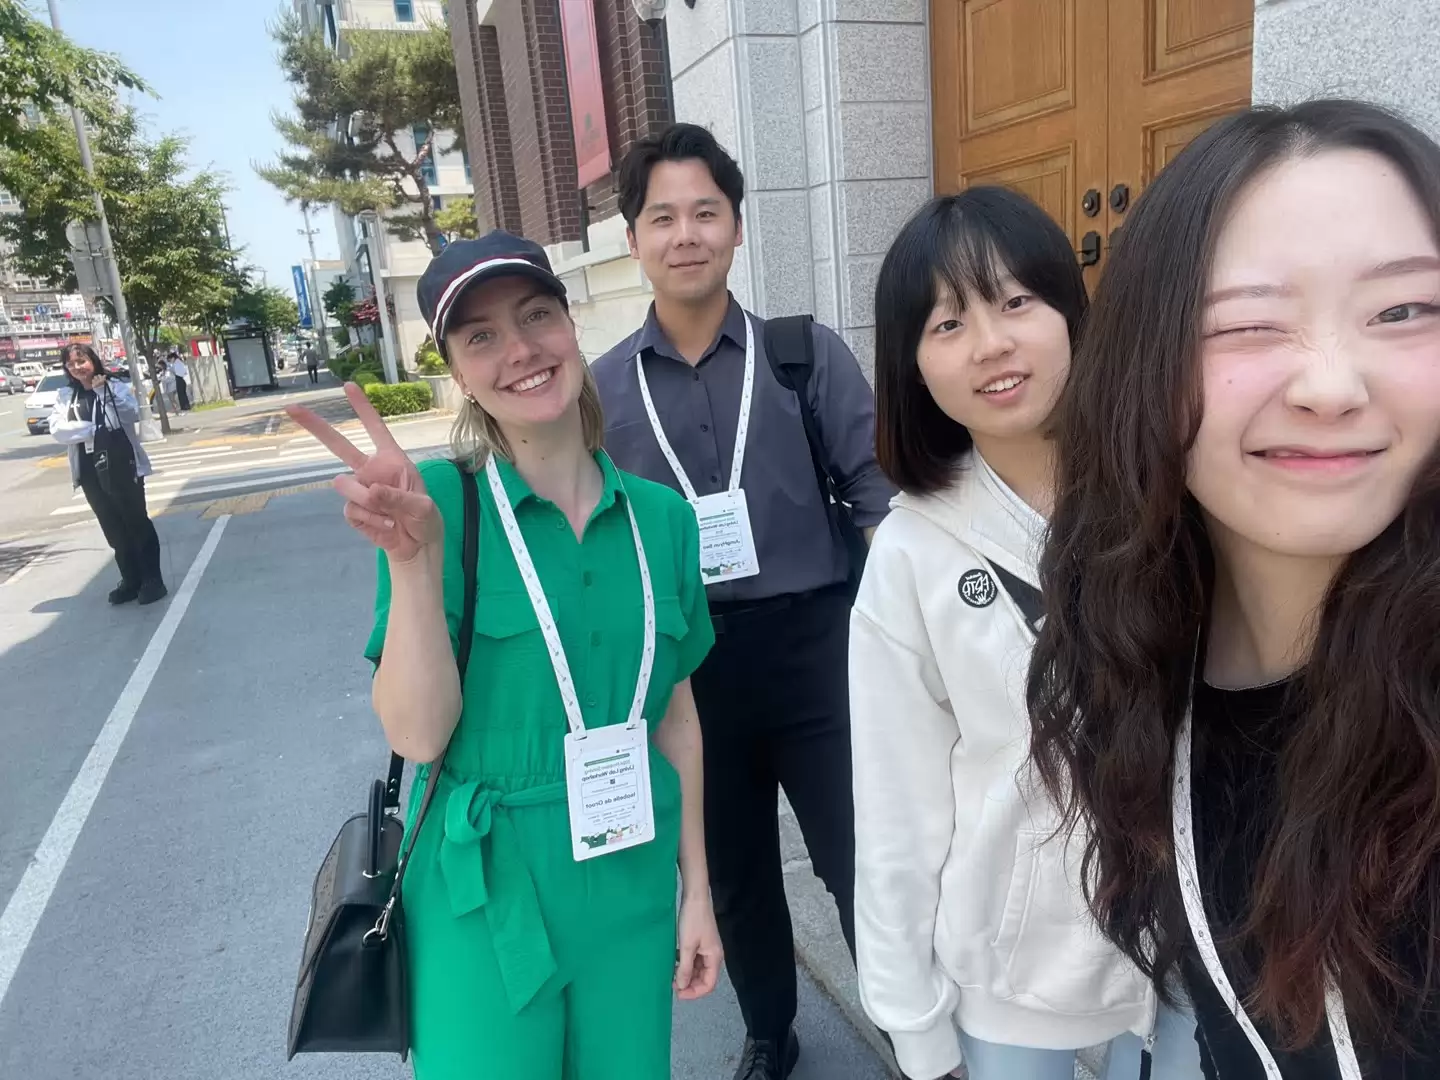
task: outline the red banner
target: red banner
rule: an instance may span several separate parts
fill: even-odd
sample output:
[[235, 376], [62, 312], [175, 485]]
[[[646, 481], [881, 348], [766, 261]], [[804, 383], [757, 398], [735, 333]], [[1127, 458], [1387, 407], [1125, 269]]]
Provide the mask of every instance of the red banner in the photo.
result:
[[560, 0], [562, 29], [566, 61], [567, 77], [578, 168], [578, 183], [582, 189], [610, 174], [611, 162], [594, 14], [593, 0]]

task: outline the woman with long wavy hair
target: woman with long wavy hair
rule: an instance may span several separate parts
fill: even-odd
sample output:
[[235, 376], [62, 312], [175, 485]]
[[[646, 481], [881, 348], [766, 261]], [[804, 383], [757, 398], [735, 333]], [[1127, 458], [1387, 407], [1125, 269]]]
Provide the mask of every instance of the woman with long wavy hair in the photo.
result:
[[1204, 1067], [1217, 1080], [1440, 1076], [1440, 472], [1440, 147], [1405, 121], [1359, 102], [1315, 101], [1286, 110], [1260, 107], [1218, 123], [1187, 148], [1138, 200], [1111, 255], [1058, 415], [1058, 493], [1041, 574], [1047, 607], [1028, 686], [1037, 770], [1088, 833], [1087, 892], [1102, 929], [1161, 986], [1178, 970], [1194, 1002]]

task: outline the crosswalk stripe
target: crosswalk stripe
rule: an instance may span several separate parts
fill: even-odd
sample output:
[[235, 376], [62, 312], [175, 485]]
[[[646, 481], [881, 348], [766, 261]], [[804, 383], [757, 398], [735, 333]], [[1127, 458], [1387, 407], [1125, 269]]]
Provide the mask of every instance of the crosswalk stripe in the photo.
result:
[[[224, 482], [185, 489], [181, 487], [156, 493], [157, 495], [188, 499], [193, 496], [209, 495], [215, 493], [332, 477], [346, 470], [342, 463], [336, 462], [333, 468], [329, 467], [230, 482]], [[88, 504], [61, 507], [51, 512], [51, 516], [64, 516], [89, 512]], [[151, 487], [147, 482], [147, 495]]]

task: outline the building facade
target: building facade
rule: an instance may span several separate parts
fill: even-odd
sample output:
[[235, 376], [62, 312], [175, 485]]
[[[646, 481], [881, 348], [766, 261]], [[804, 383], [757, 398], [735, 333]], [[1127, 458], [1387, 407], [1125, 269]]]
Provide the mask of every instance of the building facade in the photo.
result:
[[595, 112], [604, 121], [609, 172], [580, 189], [561, 0], [457, 0], [448, 8], [466, 131], [471, 156], [477, 215], [482, 229], [503, 228], [546, 245], [555, 270], [566, 284], [585, 355], [595, 359], [643, 320], [651, 292], [637, 263], [630, 259], [616, 193], [614, 169], [627, 149], [638, 139], [669, 124], [672, 114], [662, 22], [642, 22], [631, 0], [593, 0], [588, 6], [599, 73], [599, 101], [591, 101]]
[[1132, 201], [1176, 153], [1213, 121], [1254, 102], [1290, 103], [1314, 96], [1352, 96], [1393, 106], [1440, 138], [1440, 21], [1415, 0], [675, 0], [665, 5], [664, 39], [637, 15], [631, 0], [454, 0], [450, 16], [481, 226], [499, 225], [545, 243], [574, 296], [585, 354], [598, 355], [638, 324], [648, 303], [648, 284], [625, 250], [623, 222], [615, 215], [613, 176], [579, 192], [561, 26], [561, 4], [588, 3], [594, 14], [613, 161], [638, 136], [675, 118], [705, 125], [739, 159], [747, 180], [746, 237], [730, 280], [739, 300], [762, 317], [807, 312], [841, 332], [868, 370], [873, 364], [874, 285], [883, 255], [905, 219], [928, 197], [981, 183], [1009, 184], [1033, 197], [1065, 227], [1092, 287]]
[[[0, 242], [0, 365], [22, 362], [58, 363], [64, 346], [74, 342], [92, 344], [97, 329], [91, 308], [81, 296], [63, 293], [52, 283], [22, 275], [14, 265], [8, 247]], [[0, 188], [0, 213], [15, 214], [20, 212], [19, 202], [8, 192]]]
[[1135, 197], [1187, 142], [1216, 119], [1253, 102], [1290, 103], [1314, 96], [1352, 96], [1394, 106], [1440, 138], [1440, 25], [1427, 5], [1407, 0], [698, 0], [670, 3], [667, 17], [677, 116], [706, 125], [738, 155], [749, 183], [745, 263], [735, 289], [762, 316], [807, 311], [840, 330], [866, 365], [873, 363], [874, 285], [881, 257], [904, 220], [926, 197], [985, 182], [1015, 186], [1035, 198], [1066, 228], [1093, 284], [1114, 233]]

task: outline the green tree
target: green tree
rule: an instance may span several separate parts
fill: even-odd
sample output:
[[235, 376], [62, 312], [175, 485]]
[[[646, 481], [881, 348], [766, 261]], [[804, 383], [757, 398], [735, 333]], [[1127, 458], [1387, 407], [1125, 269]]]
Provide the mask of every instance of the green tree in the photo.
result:
[[436, 213], [435, 218], [437, 226], [450, 242], [459, 239], [476, 239], [479, 234], [479, 224], [475, 212], [473, 198], [469, 196], [449, 198], [442, 209]]
[[300, 319], [297, 303], [293, 297], [283, 290], [276, 287], [247, 288], [236, 296], [231, 309], [231, 319], [247, 321], [260, 330], [286, 332], [294, 329], [299, 325]]
[[[0, 145], [10, 150], [42, 154], [53, 147], [48, 140], [35, 138], [36, 119], [58, 115], [69, 121], [68, 109], [78, 107], [93, 128], [108, 125], [116, 115], [115, 86], [149, 92], [149, 87], [114, 55], [80, 47], [33, 16], [20, 0], [0, 0], [0, 109]], [[63, 158], [52, 162], [52, 166], [63, 164]]]
[[[222, 233], [222, 198], [227, 187], [210, 169], [191, 173], [186, 141], [174, 135], [150, 140], [142, 130], [134, 110], [122, 110], [92, 133], [97, 181], [110, 223], [131, 322], [143, 349], [153, 353], [163, 322], [214, 327], [217, 314], [228, 310], [235, 291], [234, 258]], [[11, 243], [14, 262], [22, 272], [72, 289], [76, 287], [65, 230], [67, 222], [93, 219], [93, 200], [69, 120], [51, 115], [32, 127], [20, 146], [0, 145], [0, 184], [13, 193], [21, 204], [21, 214], [0, 215], [0, 239]]]
[[[297, 17], [286, 12], [271, 29], [282, 71], [294, 88], [295, 113], [271, 118], [290, 148], [273, 163], [256, 166], [257, 173], [291, 201], [306, 206], [333, 203], [352, 216], [364, 210], [385, 211], [388, 230], [403, 239], [423, 239], [434, 253], [443, 247], [444, 231], [437, 223], [426, 169], [433, 156], [454, 146], [436, 146], [438, 129], [463, 130], [449, 29], [439, 23], [416, 31], [347, 30], [345, 56], [330, 48], [318, 30], [307, 30]], [[415, 153], [401, 149], [401, 138], [419, 127], [430, 134]]]
[[347, 326], [351, 324], [351, 316], [356, 300], [356, 294], [353, 285], [346, 278], [336, 278], [323, 294], [322, 301], [325, 310], [337, 323]]

